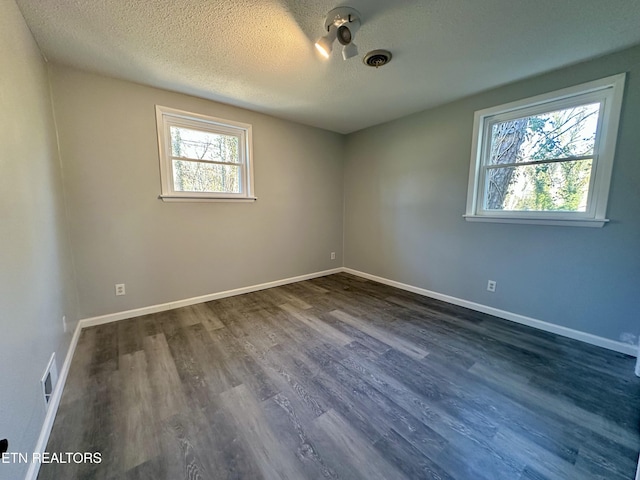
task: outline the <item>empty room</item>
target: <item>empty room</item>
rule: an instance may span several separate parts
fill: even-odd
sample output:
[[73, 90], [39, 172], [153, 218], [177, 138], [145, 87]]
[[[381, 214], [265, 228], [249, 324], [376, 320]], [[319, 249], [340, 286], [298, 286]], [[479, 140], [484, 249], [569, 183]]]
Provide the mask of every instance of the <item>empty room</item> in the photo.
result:
[[374, 0], [326, 1], [1, 0], [0, 9], [0, 480], [233, 479], [640, 480], [640, 25], [639, 1]]

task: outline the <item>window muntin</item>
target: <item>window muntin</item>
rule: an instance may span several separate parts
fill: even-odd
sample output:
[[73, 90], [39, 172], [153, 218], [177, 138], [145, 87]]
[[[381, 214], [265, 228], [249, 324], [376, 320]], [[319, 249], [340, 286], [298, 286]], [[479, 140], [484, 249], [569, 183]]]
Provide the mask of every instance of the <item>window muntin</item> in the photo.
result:
[[251, 158], [251, 125], [244, 124], [157, 106], [157, 117], [161, 167], [162, 199], [201, 200], [205, 199], [220, 200], [254, 200], [253, 193]]
[[580, 221], [579, 225], [600, 226], [606, 222], [605, 215], [625, 75], [622, 74], [561, 91], [477, 112], [475, 118], [466, 218], [475, 221], [516, 221], [520, 223], [534, 223], [571, 224], [571, 220]]
[[483, 210], [586, 212], [594, 151], [601, 102], [571, 107], [546, 113], [527, 116], [505, 121], [494, 122], [489, 118], [488, 161], [483, 165], [485, 190]]

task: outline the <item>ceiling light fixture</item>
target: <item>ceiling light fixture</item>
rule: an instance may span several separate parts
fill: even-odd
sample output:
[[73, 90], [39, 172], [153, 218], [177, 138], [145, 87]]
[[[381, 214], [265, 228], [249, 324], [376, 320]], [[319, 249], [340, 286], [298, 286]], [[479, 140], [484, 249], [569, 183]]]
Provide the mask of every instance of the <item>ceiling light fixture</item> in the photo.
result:
[[344, 60], [354, 57], [358, 54], [357, 46], [353, 42], [353, 38], [360, 26], [360, 15], [355, 9], [348, 7], [339, 7], [330, 11], [327, 15], [324, 26], [327, 34], [319, 39], [315, 44], [316, 49], [320, 52], [323, 57], [329, 58], [333, 44], [336, 38], [343, 47], [342, 54]]
[[323, 57], [328, 59], [332, 50], [332, 45], [336, 38], [337, 34], [337, 28], [331, 24], [328, 34], [320, 38], [315, 44], [316, 49], [318, 50]]

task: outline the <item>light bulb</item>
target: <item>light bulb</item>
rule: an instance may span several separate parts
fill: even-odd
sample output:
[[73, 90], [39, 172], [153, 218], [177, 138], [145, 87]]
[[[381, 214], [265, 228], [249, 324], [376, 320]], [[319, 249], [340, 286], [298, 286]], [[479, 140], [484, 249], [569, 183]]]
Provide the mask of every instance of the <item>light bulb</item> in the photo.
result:
[[358, 55], [358, 51], [357, 47], [355, 43], [352, 42], [344, 46], [342, 52], [343, 60], [346, 60], [353, 57]]
[[337, 28], [334, 26], [330, 26], [328, 34], [320, 38], [315, 44], [315, 46], [318, 51], [323, 57], [328, 59], [332, 50], [332, 46], [336, 38], [337, 32]]

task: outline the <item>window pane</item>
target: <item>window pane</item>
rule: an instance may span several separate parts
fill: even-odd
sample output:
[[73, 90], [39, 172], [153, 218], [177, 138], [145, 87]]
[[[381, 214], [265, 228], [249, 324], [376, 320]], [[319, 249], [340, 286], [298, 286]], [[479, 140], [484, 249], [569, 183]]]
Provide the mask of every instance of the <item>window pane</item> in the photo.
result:
[[593, 156], [600, 104], [595, 103], [512, 120], [495, 124], [492, 128], [489, 165], [494, 165], [546, 160], [570, 157]]
[[239, 156], [239, 140], [238, 136], [217, 134], [203, 131], [171, 126], [170, 128], [171, 136], [172, 156], [204, 160], [209, 160], [228, 163], [240, 163]]
[[174, 190], [184, 192], [201, 192], [224, 193], [241, 193], [241, 167], [234, 165], [211, 164], [207, 163], [177, 160], [173, 160], [173, 168]]
[[557, 211], [586, 212], [588, 194], [592, 165], [592, 159], [560, 162], [510, 167], [495, 168], [486, 170], [486, 188], [485, 209], [490, 210], [517, 211]]

